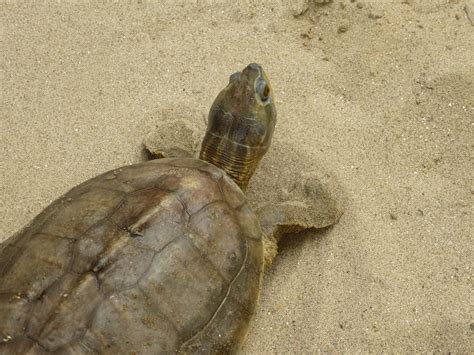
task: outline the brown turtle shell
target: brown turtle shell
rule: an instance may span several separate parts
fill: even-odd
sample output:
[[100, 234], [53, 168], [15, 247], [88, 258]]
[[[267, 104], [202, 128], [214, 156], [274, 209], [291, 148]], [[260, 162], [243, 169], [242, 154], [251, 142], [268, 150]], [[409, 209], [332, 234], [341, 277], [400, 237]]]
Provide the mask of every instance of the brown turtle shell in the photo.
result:
[[219, 169], [199, 159], [183, 158], [157, 160], [125, 167], [105, 173], [76, 187], [50, 205], [25, 228], [0, 246], [0, 353], [137, 353], [142, 354], [207, 352], [227, 352], [236, 350], [243, 341], [257, 301], [262, 273], [262, 243], [260, 226], [238, 186]]

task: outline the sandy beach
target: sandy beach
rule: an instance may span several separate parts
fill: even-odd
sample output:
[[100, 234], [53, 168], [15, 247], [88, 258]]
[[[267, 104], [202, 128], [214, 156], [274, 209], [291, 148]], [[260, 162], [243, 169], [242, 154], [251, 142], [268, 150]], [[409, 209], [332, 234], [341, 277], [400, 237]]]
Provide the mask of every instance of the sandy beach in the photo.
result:
[[[473, 0], [401, 0], [385, 1], [335, 0], [323, 5], [320, 1], [192, 0], [142, 1], [122, 2], [43, 1], [39, 2], [7, 1], [0, 3], [1, 161], [0, 242], [16, 232], [55, 199], [79, 183], [110, 169], [144, 160], [142, 141], [163, 120], [183, 118], [204, 132], [206, 115], [217, 93], [227, 84], [229, 75], [254, 61], [263, 65], [275, 91], [278, 119], [273, 145], [249, 189], [249, 199], [271, 193], [283, 170], [294, 171], [317, 169], [327, 172], [328, 182], [338, 187], [345, 211], [338, 224], [331, 228], [290, 236], [281, 243], [278, 258], [265, 277], [260, 304], [244, 349], [245, 353], [296, 353], [413, 352], [472, 353], [474, 348], [473, 243], [474, 41], [474, 4]], [[291, 182], [281, 178], [281, 189]]]

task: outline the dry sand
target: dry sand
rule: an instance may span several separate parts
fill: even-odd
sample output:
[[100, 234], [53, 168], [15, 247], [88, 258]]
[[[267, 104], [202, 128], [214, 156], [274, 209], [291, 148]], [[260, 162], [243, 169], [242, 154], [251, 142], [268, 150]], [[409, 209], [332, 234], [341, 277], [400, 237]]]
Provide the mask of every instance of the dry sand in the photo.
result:
[[[1, 37], [1, 239], [7, 238], [58, 196], [88, 178], [112, 168], [142, 160], [141, 140], [161, 119], [181, 116], [204, 128], [203, 120], [216, 94], [225, 85], [229, 74], [252, 62], [260, 62], [267, 71], [276, 94], [279, 116], [274, 145], [287, 148], [287, 169], [296, 170], [319, 166], [330, 172], [345, 193], [345, 214], [335, 228], [292, 237], [283, 244], [278, 259], [266, 276], [259, 310], [244, 348], [247, 353], [277, 352], [432, 351], [467, 353], [474, 350], [472, 202], [472, 164], [474, 100], [474, 28], [465, 11], [465, 0], [338, 1], [322, 6], [312, 5], [302, 16], [293, 16], [305, 2], [275, 1], [170, 1], [154, 2], [142, 0], [132, 4], [77, 5], [78, 1], [47, 2], [4, 2], [0, 5]], [[279, 160], [275, 152], [270, 152], [261, 169], [257, 192], [264, 191], [269, 162]], [[467, 8], [473, 18], [474, 4], [470, 0]]]

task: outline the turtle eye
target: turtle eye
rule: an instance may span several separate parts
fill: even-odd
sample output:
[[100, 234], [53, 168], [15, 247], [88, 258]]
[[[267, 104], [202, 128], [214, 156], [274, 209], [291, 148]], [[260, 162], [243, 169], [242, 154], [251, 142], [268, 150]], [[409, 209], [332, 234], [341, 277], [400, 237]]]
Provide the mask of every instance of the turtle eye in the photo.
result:
[[232, 74], [231, 74], [229, 78], [229, 83], [230, 83], [239, 79], [240, 77], [240, 72], [236, 72]]
[[268, 100], [270, 93], [270, 89], [268, 85], [265, 80], [260, 80], [257, 85], [256, 90], [256, 91], [259, 95], [261, 100], [264, 101]]

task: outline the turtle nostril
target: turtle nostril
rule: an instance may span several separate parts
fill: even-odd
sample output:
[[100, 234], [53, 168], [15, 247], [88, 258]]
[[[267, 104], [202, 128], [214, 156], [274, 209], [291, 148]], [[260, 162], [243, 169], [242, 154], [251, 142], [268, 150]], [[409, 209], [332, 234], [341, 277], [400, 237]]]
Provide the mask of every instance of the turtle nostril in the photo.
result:
[[252, 63], [248, 65], [248, 68], [250, 68], [254, 70], [259, 71], [261, 70], [261, 66], [259, 64], [255, 63]]

